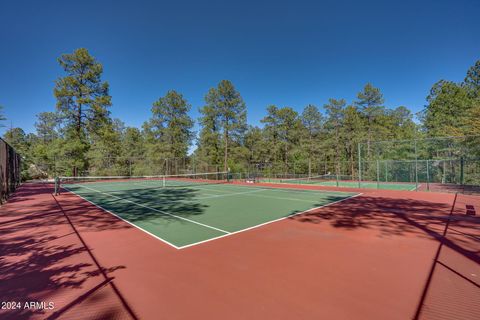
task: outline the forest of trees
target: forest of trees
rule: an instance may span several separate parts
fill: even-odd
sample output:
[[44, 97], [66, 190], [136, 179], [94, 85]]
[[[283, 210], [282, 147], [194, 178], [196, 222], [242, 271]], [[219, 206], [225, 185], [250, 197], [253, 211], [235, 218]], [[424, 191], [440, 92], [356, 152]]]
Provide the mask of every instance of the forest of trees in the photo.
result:
[[[428, 137], [480, 135], [480, 60], [468, 69], [464, 81], [458, 83], [442, 79], [434, 84], [427, 96], [427, 104], [419, 114], [414, 115], [407, 106], [387, 106], [380, 89], [369, 83], [359, 90], [354, 101], [347, 101], [341, 97], [330, 98], [323, 106], [306, 105], [301, 113], [289, 106], [268, 105], [260, 127], [247, 124], [247, 107], [240, 93], [231, 81], [221, 80], [217, 86], [206, 91], [203, 106], [198, 106], [201, 116], [198, 120], [199, 132], [193, 132], [194, 120], [188, 115], [192, 107], [181, 93], [172, 89], [152, 103], [151, 116], [140, 128], [128, 127], [120, 120], [111, 117], [112, 105], [108, 82], [102, 79], [103, 67], [86, 49], [80, 48], [69, 54], [64, 54], [57, 60], [64, 72], [56, 81], [53, 90], [57, 102], [55, 112], [41, 112], [37, 116], [35, 133], [27, 133], [20, 128], [10, 128], [3, 136], [24, 158], [25, 177], [39, 175], [133, 175], [229, 170], [236, 172], [244, 172], [267, 167], [272, 171], [314, 173], [318, 172], [319, 163], [334, 163], [333, 170], [355, 175], [359, 142], [365, 147], [361, 150], [366, 160], [375, 158], [374, 142], [381, 140], [410, 140]], [[6, 119], [0, 107], [0, 124]], [[194, 145], [194, 153], [188, 154]]]

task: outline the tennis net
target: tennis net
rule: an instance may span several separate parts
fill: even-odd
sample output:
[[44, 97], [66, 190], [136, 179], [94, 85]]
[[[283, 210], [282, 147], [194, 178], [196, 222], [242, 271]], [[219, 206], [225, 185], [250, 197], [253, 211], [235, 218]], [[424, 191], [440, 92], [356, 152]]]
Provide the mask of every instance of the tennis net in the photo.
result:
[[336, 183], [339, 181], [346, 181], [351, 180], [351, 176], [343, 175], [334, 175], [328, 174], [330, 175], [323, 175], [311, 176], [295, 178], [284, 179], [280, 179], [279, 181], [280, 183], [301, 184], [311, 184], [332, 183]]
[[190, 174], [168, 175], [146, 176], [91, 176], [69, 177], [57, 177], [55, 180], [55, 193], [59, 193], [62, 188], [69, 189], [79, 187], [101, 189], [100, 191], [140, 189], [174, 187], [185, 187], [199, 185], [228, 183], [230, 179], [228, 172], [215, 172], [213, 173], [200, 173]]

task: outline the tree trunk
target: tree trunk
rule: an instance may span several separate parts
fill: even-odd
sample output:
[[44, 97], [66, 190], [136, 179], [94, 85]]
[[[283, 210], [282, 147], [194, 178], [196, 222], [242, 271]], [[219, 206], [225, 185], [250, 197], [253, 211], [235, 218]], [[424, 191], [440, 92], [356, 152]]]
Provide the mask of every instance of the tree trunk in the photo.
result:
[[308, 175], [310, 178], [311, 174], [311, 160], [313, 152], [312, 149], [312, 134], [310, 134], [309, 137], [309, 151], [308, 168]]
[[368, 130], [367, 147], [367, 158], [369, 161], [370, 157], [370, 150], [371, 134], [371, 118], [369, 115], [368, 120]]
[[227, 165], [228, 159], [228, 130], [225, 129], [224, 140], [225, 140], [224, 155], [224, 171], [226, 172], [228, 169]]
[[339, 131], [337, 126], [336, 131], [336, 142], [335, 159], [335, 174], [338, 174], [339, 172], [339, 138]]
[[354, 156], [353, 144], [352, 144], [350, 152], [350, 159], [351, 173], [350, 173], [352, 177], [352, 179], [353, 179], [355, 167]]
[[81, 122], [82, 108], [81, 103], [78, 107], [77, 121], [76, 128], [77, 134], [77, 138], [80, 139], [81, 127]]

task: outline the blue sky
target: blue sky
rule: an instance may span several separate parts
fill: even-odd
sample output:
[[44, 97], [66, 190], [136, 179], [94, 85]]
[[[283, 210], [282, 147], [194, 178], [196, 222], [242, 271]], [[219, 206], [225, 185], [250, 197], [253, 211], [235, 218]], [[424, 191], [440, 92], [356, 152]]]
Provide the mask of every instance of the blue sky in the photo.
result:
[[103, 79], [110, 83], [113, 100], [112, 114], [131, 126], [139, 126], [150, 117], [151, 103], [171, 89], [181, 92], [192, 105], [191, 115], [196, 119], [206, 91], [223, 79], [231, 80], [243, 96], [248, 108], [248, 123], [259, 124], [267, 105], [290, 106], [300, 111], [309, 102], [321, 107], [330, 98], [345, 98], [350, 102], [368, 81], [382, 89], [388, 107], [404, 105], [416, 112], [423, 108], [427, 94], [433, 83], [441, 79], [462, 81], [469, 66], [480, 58], [480, 0], [392, 1], [260, 1], [38, 1], [17, 0], [0, 3], [0, 102], [8, 119], [5, 125], [19, 126], [30, 132], [34, 130], [35, 114], [44, 111], [54, 111], [55, 105], [53, 94], [54, 80], [63, 75], [56, 58], [83, 46], [104, 65]]

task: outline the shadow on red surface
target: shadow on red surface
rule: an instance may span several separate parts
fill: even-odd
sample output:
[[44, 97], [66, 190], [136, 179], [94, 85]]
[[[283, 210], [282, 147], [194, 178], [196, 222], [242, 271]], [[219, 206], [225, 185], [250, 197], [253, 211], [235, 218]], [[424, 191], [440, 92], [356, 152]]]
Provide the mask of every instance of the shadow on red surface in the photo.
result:
[[[13, 196], [6, 205], [2, 206], [2, 212], [0, 216], [0, 293], [1, 301], [20, 302], [22, 307], [8, 310], [0, 310], [0, 318], [4, 319], [57, 318], [80, 303], [88, 300], [88, 296], [92, 295], [100, 288], [111, 282], [108, 274], [126, 267], [119, 265], [106, 268], [101, 267], [88, 248], [82, 241], [76, 229], [70, 222], [66, 215], [57, 204], [51, 194], [52, 190], [51, 186], [35, 184], [24, 184]], [[116, 218], [106, 215], [100, 221], [95, 220], [96, 228], [129, 228]], [[43, 309], [43, 307], [33, 308], [23, 308], [26, 302], [47, 302], [56, 301], [56, 310]], [[125, 317], [125, 310], [118, 306], [118, 301], [116, 307], [111, 304], [102, 311], [111, 316]], [[92, 223], [87, 215], [76, 221], [80, 226]], [[97, 317], [104, 318], [100, 313]]]

